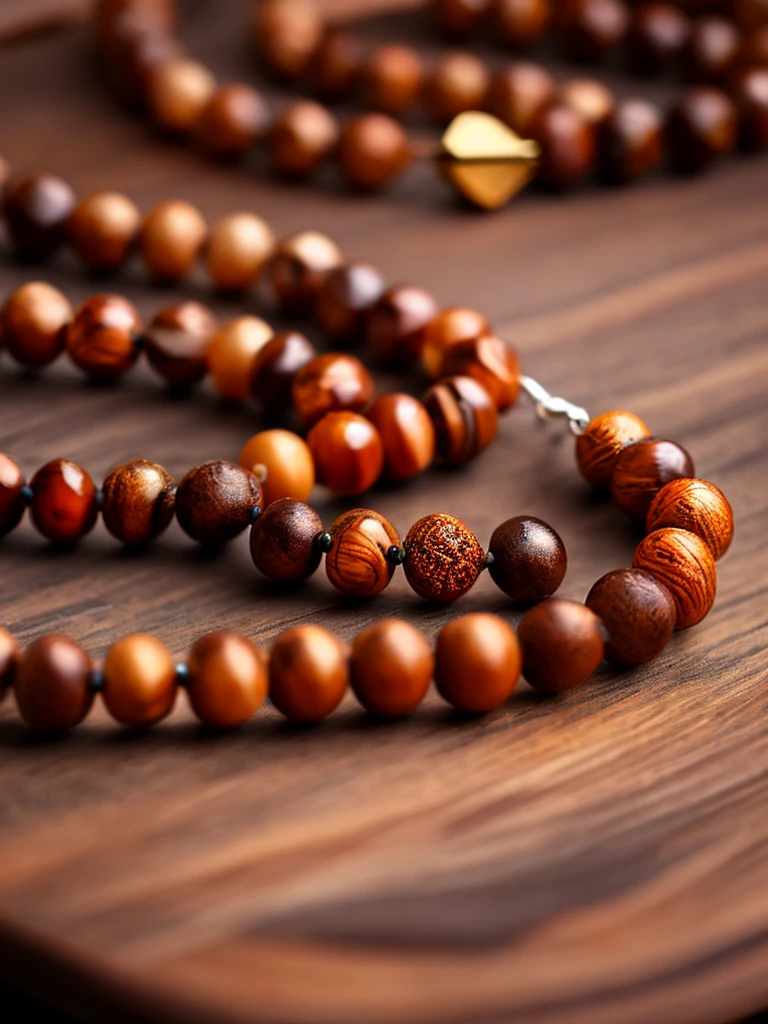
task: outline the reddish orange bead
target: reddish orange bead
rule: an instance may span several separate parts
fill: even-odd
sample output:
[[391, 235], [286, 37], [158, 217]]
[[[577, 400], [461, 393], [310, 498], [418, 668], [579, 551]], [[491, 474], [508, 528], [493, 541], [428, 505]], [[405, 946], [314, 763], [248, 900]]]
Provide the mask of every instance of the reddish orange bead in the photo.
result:
[[423, 77], [423, 65], [418, 53], [409, 46], [391, 44], [378, 47], [370, 56], [365, 64], [366, 98], [370, 106], [387, 114], [397, 116], [402, 114], [417, 102], [421, 92]]
[[474, 310], [462, 307], [450, 307], [440, 311], [425, 327], [421, 355], [422, 365], [428, 376], [433, 379], [443, 376], [443, 363], [449, 349], [463, 342], [472, 341], [491, 333], [489, 324], [483, 316]]
[[8, 455], [0, 453], [0, 538], [15, 528], [21, 520], [26, 504], [22, 491], [26, 482], [24, 477], [18, 465]]
[[94, 527], [98, 514], [95, 485], [91, 477], [84, 469], [70, 461], [60, 459], [49, 462], [36, 472], [30, 483], [33, 494], [31, 513], [34, 524], [45, 537], [55, 543], [72, 543], [82, 538]]
[[260, 649], [243, 635], [231, 631], [216, 631], [202, 636], [191, 647], [187, 661], [188, 673], [187, 692], [192, 710], [203, 724], [220, 729], [234, 728], [247, 722], [264, 702], [268, 685], [266, 659]]
[[331, 633], [315, 625], [304, 625], [289, 630], [278, 637], [270, 651], [269, 674], [269, 691], [271, 700], [276, 709], [292, 721], [315, 722], [325, 718], [338, 707], [347, 689], [349, 680], [348, 653], [346, 645]]
[[620, 451], [627, 445], [649, 436], [650, 432], [642, 420], [633, 414], [625, 411], [612, 411], [597, 416], [588, 425], [586, 429], [576, 440], [576, 459], [580, 471], [587, 482], [595, 486], [605, 486], [609, 483], [616, 459]]
[[328, 413], [312, 427], [306, 439], [313, 457], [318, 482], [340, 495], [357, 495], [370, 488], [379, 479], [384, 463], [384, 451], [381, 439], [375, 427], [369, 420], [355, 413], [341, 411]]
[[331, 583], [346, 596], [373, 597], [386, 588], [392, 577], [395, 565], [386, 557], [391, 546], [400, 546], [400, 538], [391, 523], [378, 513], [365, 509], [356, 509], [344, 514], [335, 521], [329, 531], [332, 539], [332, 546], [326, 557], [326, 573]]
[[693, 463], [686, 450], [673, 442], [649, 437], [626, 447], [618, 455], [615, 461], [610, 483], [611, 494], [618, 507], [632, 517], [644, 520], [653, 499], [661, 488], [671, 480], [681, 477], [692, 477], [694, 473]]
[[72, 318], [72, 306], [61, 292], [46, 283], [33, 281], [23, 285], [10, 295], [0, 310], [0, 345], [6, 347], [13, 358], [24, 366], [35, 367], [45, 366], [55, 360], [64, 348], [68, 326]]
[[477, 580], [485, 565], [486, 555], [477, 538], [461, 521], [445, 514], [431, 514], [417, 521], [408, 532], [404, 544], [405, 551], [404, 570], [409, 584], [418, 595], [426, 599], [443, 603], [454, 601], [469, 591]]
[[714, 558], [708, 545], [698, 536], [686, 530], [671, 528], [662, 528], [650, 533], [637, 547], [633, 563], [635, 567], [651, 573], [669, 590], [675, 603], [677, 615], [676, 622], [677, 629], [685, 629], [697, 624], [708, 614], [714, 602], [716, 591], [716, 568]]
[[103, 668], [104, 688], [102, 693], [105, 706], [115, 720], [130, 727], [141, 728], [151, 726], [166, 717], [173, 709], [178, 691], [175, 664], [167, 648], [154, 637], [144, 634], [132, 634], [122, 638], [109, 649]]
[[387, 185], [407, 167], [412, 157], [408, 136], [400, 123], [387, 115], [375, 112], [370, 112], [354, 116], [347, 121], [341, 131], [338, 150], [341, 169], [347, 184], [350, 188], [364, 190], [375, 190]]
[[376, 398], [365, 415], [375, 426], [381, 438], [384, 449], [385, 471], [390, 480], [404, 480], [409, 479], [426, 469], [431, 463], [435, 448], [435, 434], [432, 422], [423, 404], [409, 394], [392, 393]]
[[91, 377], [104, 380], [114, 379], [123, 374], [133, 365], [139, 355], [136, 339], [142, 328], [138, 312], [130, 302], [118, 295], [97, 295], [85, 301], [77, 310], [67, 332], [66, 345], [68, 353], [75, 364]]
[[470, 377], [478, 382], [490, 396], [499, 412], [505, 411], [515, 403], [519, 394], [520, 362], [516, 349], [491, 334], [454, 345], [445, 354], [442, 369], [447, 376], [461, 376]]
[[550, 0], [496, 0], [493, 6], [494, 26], [502, 42], [517, 48], [528, 47], [542, 37], [548, 26], [552, 14]]
[[353, 641], [350, 657], [351, 684], [356, 697], [365, 709], [375, 715], [387, 718], [403, 717], [412, 713], [424, 699], [433, 675], [434, 661], [430, 645], [418, 629], [404, 621], [386, 618], [359, 632]]
[[22, 718], [31, 729], [43, 733], [55, 734], [67, 731], [78, 725], [87, 715], [92, 705], [93, 694], [89, 684], [93, 666], [90, 658], [78, 644], [66, 637], [56, 634], [47, 634], [25, 649], [20, 658], [15, 672], [14, 689], [17, 705]]
[[369, 404], [374, 392], [374, 382], [364, 365], [355, 357], [341, 353], [327, 353], [317, 357], [301, 367], [294, 377], [292, 388], [292, 397], [294, 409], [299, 419], [306, 425], [314, 424], [327, 413], [334, 411], [360, 412]]
[[483, 613], [473, 613], [455, 619], [444, 626], [437, 638], [435, 661], [435, 681], [439, 694], [456, 709], [469, 713], [483, 713], [497, 708], [509, 698], [520, 678], [521, 662], [520, 647], [513, 628], [497, 616]]
[[722, 557], [730, 546], [733, 537], [734, 527], [733, 513], [730, 505], [720, 489], [710, 482], [697, 479], [682, 478], [671, 481], [659, 490], [652, 503], [646, 519], [646, 528], [649, 533], [661, 528], [672, 527], [686, 530], [697, 535], [706, 542], [716, 560]]
[[309, 496], [315, 483], [315, 473], [312, 455], [306, 442], [296, 434], [289, 431], [276, 428], [260, 432], [249, 439], [243, 448], [238, 459], [238, 464], [253, 472], [260, 481], [264, 508], [283, 498], [293, 498], [304, 502]]

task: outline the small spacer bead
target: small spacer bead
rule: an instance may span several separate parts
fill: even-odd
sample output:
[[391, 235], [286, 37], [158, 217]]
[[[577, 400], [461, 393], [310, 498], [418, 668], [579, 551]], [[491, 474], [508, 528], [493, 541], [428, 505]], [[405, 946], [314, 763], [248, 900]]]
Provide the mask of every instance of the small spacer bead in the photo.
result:
[[175, 665], [175, 679], [178, 686], [183, 688], [187, 687], [189, 680], [189, 669], [186, 663], [180, 662]]
[[391, 545], [386, 552], [386, 560], [393, 566], [397, 566], [402, 565], [405, 559], [405, 552], [403, 547], [398, 545]]
[[486, 553], [482, 568], [483, 570], [487, 570], [494, 562], [494, 555], [490, 550], [486, 552]]
[[92, 669], [88, 676], [88, 688], [91, 692], [96, 693], [103, 691], [104, 687], [104, 675], [102, 669]]
[[97, 488], [94, 495], [94, 501], [97, 509], [100, 511], [102, 510], [104, 502], [104, 493], [101, 488]]
[[24, 502], [27, 506], [31, 506], [33, 502], [34, 498], [34, 494], [33, 490], [29, 485], [25, 484], [26, 485], [22, 486], [19, 493]]
[[327, 531], [323, 531], [318, 534], [316, 540], [321, 551], [326, 554], [330, 552], [333, 546], [333, 536]]
[[138, 353], [145, 349], [147, 342], [147, 336], [145, 332], [141, 331], [134, 334], [131, 339], [133, 347]]
[[256, 505], [252, 507], [249, 516], [249, 523], [252, 524], [258, 520], [262, 513], [261, 505]]

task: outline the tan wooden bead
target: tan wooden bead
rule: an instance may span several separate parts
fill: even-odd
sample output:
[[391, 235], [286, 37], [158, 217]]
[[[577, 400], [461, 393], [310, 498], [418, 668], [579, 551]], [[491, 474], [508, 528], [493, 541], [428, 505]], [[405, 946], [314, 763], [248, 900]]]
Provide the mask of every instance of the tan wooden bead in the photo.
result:
[[315, 468], [311, 452], [306, 442], [296, 434], [282, 429], [270, 429], [256, 434], [247, 441], [240, 454], [238, 464], [253, 472], [260, 481], [264, 508], [281, 498], [291, 498], [306, 502], [315, 483]]
[[521, 61], [509, 65], [495, 74], [491, 83], [488, 99], [488, 110], [523, 137], [527, 135], [538, 112], [555, 98], [557, 91], [557, 86], [554, 79], [546, 69], [537, 63]]
[[124, 263], [137, 236], [142, 217], [137, 207], [128, 197], [116, 192], [99, 192], [91, 195], [78, 204], [67, 219], [66, 228], [69, 241], [74, 250], [88, 268], [97, 272], [109, 272], [117, 269]]
[[120, 639], [110, 648], [103, 666], [104, 687], [102, 695], [108, 711], [121, 724], [137, 728], [150, 726], [160, 721], [170, 713], [175, 703], [178, 688], [174, 661], [165, 645], [155, 638], [146, 634], [131, 634]]
[[15, 360], [25, 366], [32, 367], [44, 366], [55, 360], [64, 348], [68, 326], [73, 316], [72, 308], [66, 297], [57, 289], [46, 283], [34, 281], [22, 285], [9, 296], [0, 310], [0, 346], [5, 347]]
[[371, 107], [390, 115], [397, 116], [402, 114], [416, 103], [420, 96], [423, 79], [423, 65], [418, 53], [408, 45], [388, 44], [377, 48], [368, 58], [365, 65], [366, 97], [368, 103]]
[[306, 72], [323, 36], [324, 24], [321, 11], [314, 0], [266, 0], [254, 6], [253, 23], [253, 38], [258, 53], [273, 74], [282, 78], [293, 81], [298, 79]]
[[375, 715], [387, 718], [403, 717], [412, 713], [424, 699], [433, 676], [434, 660], [430, 646], [421, 632], [409, 623], [396, 619], [386, 618], [360, 631], [352, 643], [350, 658], [350, 679], [355, 696], [366, 710]]
[[245, 212], [239, 212], [222, 217], [213, 227], [207, 240], [205, 259], [208, 272], [214, 286], [225, 291], [244, 291], [252, 287], [266, 262], [274, 250], [275, 238], [267, 223], [257, 215]]
[[473, 309], [462, 307], [449, 307], [440, 311], [425, 327], [421, 355], [422, 366], [429, 377], [435, 380], [443, 375], [443, 363], [447, 352], [452, 346], [468, 341], [472, 341], [491, 333], [490, 326], [484, 316]]
[[664, 527], [680, 528], [696, 534], [706, 542], [716, 560], [722, 557], [730, 546], [734, 531], [733, 511], [723, 492], [711, 482], [694, 478], [683, 478], [668, 482], [656, 495], [647, 514], [646, 529], [649, 533]]
[[178, 57], [158, 64], [151, 68], [147, 79], [146, 94], [147, 105], [151, 116], [155, 123], [164, 130], [176, 133], [191, 133], [196, 127], [204, 110], [216, 89], [216, 80], [212, 73], [200, 62], [186, 58]]
[[187, 691], [190, 704], [195, 714], [203, 724], [220, 729], [234, 728], [247, 722], [264, 702], [268, 684], [266, 658], [257, 646], [239, 633], [222, 630], [202, 635], [191, 647], [187, 661], [188, 674]]
[[386, 556], [391, 547], [400, 545], [400, 538], [392, 524], [382, 515], [367, 509], [354, 509], [338, 517], [329, 530], [333, 545], [326, 555], [325, 566], [329, 581], [345, 595], [369, 598], [375, 596], [385, 589], [393, 575], [394, 565]]
[[577, 78], [570, 80], [563, 85], [560, 92], [560, 97], [563, 102], [578, 112], [585, 121], [592, 126], [596, 126], [612, 112], [616, 102], [614, 94], [603, 83], [596, 79], [584, 78]]
[[652, 574], [669, 590], [675, 603], [677, 614], [676, 629], [685, 629], [697, 624], [709, 613], [715, 600], [717, 575], [714, 557], [708, 545], [697, 535], [686, 530], [675, 528], [662, 528], [654, 531], [644, 538], [636, 549], [633, 565]]
[[238, 402], [245, 402], [250, 394], [252, 372], [257, 355], [273, 336], [272, 327], [259, 317], [241, 316], [223, 326], [213, 337], [208, 346], [206, 356], [210, 373], [217, 391], [222, 398]]
[[241, 156], [253, 147], [265, 134], [269, 117], [267, 105], [260, 93], [245, 82], [220, 85], [210, 98], [199, 119], [196, 129], [196, 137], [205, 150], [217, 157], [232, 158]]
[[642, 420], [630, 412], [622, 411], [611, 411], [595, 417], [588, 425], [586, 429], [576, 440], [576, 456], [578, 467], [586, 481], [595, 486], [608, 486], [616, 459], [620, 451], [627, 445], [649, 436], [650, 432]]
[[441, 59], [431, 73], [426, 88], [426, 99], [432, 113], [441, 120], [449, 121], [464, 111], [484, 109], [490, 85], [490, 77], [486, 64], [475, 55], [465, 52], [455, 52], [447, 55]]
[[411, 161], [412, 156], [407, 134], [399, 122], [382, 113], [372, 112], [358, 115], [349, 119], [342, 128], [339, 144], [339, 159], [345, 180], [351, 188], [366, 190], [378, 189], [386, 185], [404, 171]]
[[145, 217], [139, 236], [139, 245], [142, 258], [149, 272], [155, 277], [165, 280], [177, 280], [187, 275], [192, 268], [202, 249], [207, 233], [207, 225], [201, 213], [191, 204], [182, 200], [169, 200], [154, 207]]
[[309, 624], [290, 629], [279, 636], [271, 649], [269, 665], [269, 692], [272, 703], [283, 715], [293, 721], [312, 722], [325, 718], [337, 708], [344, 696], [349, 683], [348, 651], [346, 645], [330, 632], [316, 625]]

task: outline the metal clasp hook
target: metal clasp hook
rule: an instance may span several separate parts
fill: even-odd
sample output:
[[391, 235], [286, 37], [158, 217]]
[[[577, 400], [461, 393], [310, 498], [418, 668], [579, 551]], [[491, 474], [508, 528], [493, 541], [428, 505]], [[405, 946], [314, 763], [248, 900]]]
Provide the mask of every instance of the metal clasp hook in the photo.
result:
[[527, 393], [534, 403], [537, 416], [543, 419], [554, 418], [565, 418], [572, 433], [578, 436], [584, 432], [590, 421], [590, 416], [584, 408], [577, 406], [563, 398], [551, 395], [542, 384], [530, 377], [521, 374], [520, 383], [523, 390]]

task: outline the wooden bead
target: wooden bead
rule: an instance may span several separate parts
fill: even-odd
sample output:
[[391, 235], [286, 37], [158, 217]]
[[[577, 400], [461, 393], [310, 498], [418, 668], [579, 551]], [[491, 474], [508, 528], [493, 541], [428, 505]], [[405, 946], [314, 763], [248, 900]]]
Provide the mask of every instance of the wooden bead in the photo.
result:
[[66, 340], [67, 352], [74, 363], [92, 378], [102, 380], [115, 379], [123, 374], [135, 363], [139, 351], [135, 341], [143, 327], [138, 313], [132, 303], [118, 295], [96, 295], [87, 300], [77, 309], [67, 331]]
[[5, 629], [0, 626], [0, 702], [2, 701], [8, 689], [12, 685], [20, 656], [19, 647], [12, 635]]
[[409, 479], [426, 469], [430, 464], [434, 455], [435, 435], [432, 422], [423, 404], [410, 395], [402, 393], [389, 393], [376, 399], [367, 411], [366, 416], [374, 425], [380, 436], [384, 450], [384, 463], [386, 476], [391, 480], [404, 480]]
[[550, 598], [528, 611], [519, 625], [518, 636], [522, 651], [523, 675], [530, 685], [541, 692], [553, 694], [570, 690], [586, 683], [603, 660], [606, 633], [601, 621], [592, 610], [577, 602], [558, 598]]
[[695, 19], [692, 23], [684, 54], [685, 70], [690, 81], [699, 83], [724, 84], [735, 65], [741, 46], [741, 35], [731, 20], [714, 15], [705, 15]]
[[421, 92], [423, 79], [423, 67], [421, 59], [415, 49], [404, 45], [391, 44], [377, 47], [365, 62], [365, 94], [368, 105], [377, 110], [395, 116], [401, 115], [417, 103]]
[[557, 86], [553, 78], [546, 69], [537, 63], [520, 61], [507, 66], [495, 74], [492, 80], [488, 97], [488, 110], [521, 136], [527, 136], [537, 114], [556, 98]]
[[327, 353], [316, 357], [299, 369], [294, 378], [292, 389], [292, 399], [295, 412], [302, 423], [308, 425], [315, 423], [327, 413], [333, 411], [359, 412], [367, 406], [374, 394], [374, 381], [364, 366], [356, 357], [340, 353]]
[[342, 262], [342, 254], [333, 241], [325, 235], [314, 231], [306, 231], [291, 236], [279, 242], [273, 255], [265, 266], [264, 277], [266, 285], [276, 305], [284, 311], [296, 312], [305, 310], [313, 305], [322, 282], [327, 273]]
[[529, 516], [519, 516], [507, 520], [494, 530], [489, 545], [489, 552], [492, 557], [489, 567], [490, 574], [497, 586], [514, 601], [521, 603], [536, 603], [550, 597], [559, 588], [567, 570], [567, 557], [565, 547], [557, 532], [540, 519]]
[[208, 370], [206, 353], [217, 326], [212, 312], [206, 307], [194, 301], [187, 301], [180, 304], [162, 309], [154, 317], [146, 330], [144, 338], [146, 355], [153, 368], [172, 386], [183, 389], [191, 387], [204, 378]]
[[[746, 34], [741, 46], [737, 62], [740, 67], [747, 69], [765, 67], [768, 63], [768, 18], [763, 17], [763, 23], [752, 26], [739, 25]], [[761, 4], [764, 0], [755, 0], [756, 4]]]
[[663, 584], [671, 594], [676, 606], [676, 629], [685, 629], [697, 624], [707, 615], [713, 605], [716, 593], [716, 569], [714, 557], [708, 545], [698, 536], [686, 530], [674, 528], [663, 528], [654, 531], [644, 538], [636, 549], [633, 563], [634, 567], [649, 572]]
[[442, 365], [443, 372], [449, 376], [461, 375], [476, 380], [490, 396], [498, 412], [505, 411], [515, 403], [519, 394], [520, 362], [516, 350], [496, 336], [490, 334], [456, 344], [447, 350]]
[[196, 137], [206, 151], [218, 157], [227, 158], [239, 157], [252, 148], [266, 133], [269, 115], [267, 105], [261, 94], [249, 85], [242, 83], [233, 83], [220, 86], [213, 94], [201, 114], [196, 129]]
[[628, 55], [630, 66], [636, 72], [647, 74], [656, 74], [676, 60], [684, 51], [690, 32], [690, 21], [686, 14], [675, 4], [664, 2], [651, 2], [642, 4], [634, 11], [627, 39]]
[[491, 8], [492, 0], [433, 0], [433, 13], [436, 26], [440, 32], [452, 39], [465, 39], [469, 36], [481, 25]]
[[585, 603], [603, 622], [609, 638], [605, 645], [605, 657], [610, 662], [627, 665], [646, 663], [656, 657], [666, 645], [674, 632], [676, 617], [675, 603], [669, 591], [652, 574], [636, 569], [618, 569], [604, 575], [591, 588]]
[[426, 327], [437, 314], [437, 302], [431, 293], [417, 286], [398, 285], [388, 288], [368, 311], [365, 320], [365, 340], [368, 348], [379, 362], [397, 367], [402, 366], [411, 360], [419, 357], [424, 341]]
[[247, 441], [240, 454], [238, 464], [254, 473], [261, 482], [263, 507], [267, 507], [279, 499], [292, 498], [304, 501], [308, 498], [314, 485], [315, 477], [314, 464], [310, 450], [305, 441], [295, 433], [281, 429], [270, 429], [256, 434]]
[[422, 402], [433, 423], [435, 434], [435, 452], [438, 460], [451, 465], [457, 465], [472, 459], [487, 447], [496, 437], [498, 426], [498, 415], [495, 404], [483, 386], [471, 377], [463, 376], [452, 376], [436, 383], [422, 396]]
[[326, 555], [325, 566], [329, 581], [346, 596], [371, 598], [384, 590], [391, 580], [395, 565], [386, 556], [391, 547], [400, 545], [400, 537], [390, 522], [378, 513], [365, 509], [355, 509], [341, 515], [328, 530], [332, 538], [332, 547]]
[[339, 138], [339, 127], [337, 119], [326, 107], [310, 100], [299, 100], [287, 106], [273, 123], [269, 135], [269, 153], [272, 165], [277, 174], [290, 180], [303, 180], [315, 173], [333, 150]]
[[351, 412], [341, 411], [326, 413], [309, 431], [307, 441], [314, 460], [317, 480], [338, 495], [347, 496], [360, 494], [374, 485], [382, 472], [384, 461], [384, 451], [381, 439], [374, 425], [362, 416]]
[[671, 441], [649, 438], [628, 446], [619, 453], [615, 461], [610, 483], [611, 495], [618, 507], [632, 517], [645, 520], [654, 497], [663, 486], [673, 479], [694, 476], [694, 466], [689, 454], [680, 446]]
[[6, 348], [15, 360], [25, 366], [32, 367], [44, 366], [55, 360], [64, 348], [67, 328], [73, 316], [71, 304], [59, 290], [44, 282], [33, 281], [22, 285], [9, 296], [0, 310], [0, 345]]
[[209, 461], [194, 468], [183, 478], [178, 487], [176, 502], [176, 517], [183, 530], [196, 541], [210, 546], [231, 540], [245, 529], [252, 521], [254, 507], [261, 505], [261, 490], [257, 479], [252, 473], [241, 467], [225, 461]]
[[250, 551], [255, 566], [269, 578], [283, 582], [295, 582], [307, 579], [315, 572], [320, 562], [322, 553], [317, 541], [317, 536], [322, 530], [322, 523], [316, 511], [305, 503], [291, 498], [281, 498], [267, 506], [252, 527], [250, 538]]
[[349, 681], [348, 652], [345, 644], [328, 631], [310, 623], [290, 629], [279, 636], [271, 649], [269, 667], [269, 690], [271, 701], [280, 713], [292, 721], [313, 722], [322, 720], [336, 709], [344, 697]]
[[221, 630], [202, 635], [191, 647], [187, 661], [188, 674], [187, 691], [192, 710], [203, 724], [218, 729], [236, 728], [250, 720], [265, 700], [268, 686], [266, 658], [258, 647], [244, 636], [233, 631]]
[[283, 411], [290, 405], [293, 381], [297, 372], [315, 358], [318, 352], [306, 336], [297, 331], [287, 331], [275, 334], [259, 352], [253, 365], [251, 375], [251, 395], [266, 409], [272, 411]]
[[646, 521], [646, 529], [649, 533], [662, 528], [670, 527], [686, 530], [699, 536], [709, 547], [715, 560], [719, 560], [728, 549], [733, 539], [734, 523], [731, 506], [720, 489], [708, 481], [698, 479], [682, 478], [671, 481], [659, 490], [650, 506]]
[[632, 181], [654, 169], [661, 159], [662, 145], [662, 122], [660, 112], [655, 105], [643, 99], [632, 98], [619, 101], [598, 127], [598, 168], [602, 180], [611, 184], [623, 184]]
[[124, 544], [141, 546], [146, 544], [164, 532], [172, 520], [175, 508], [176, 486], [173, 479], [164, 468], [143, 459], [138, 459], [113, 469], [104, 480], [102, 487], [102, 515], [106, 527], [111, 534]]
[[246, 402], [250, 394], [252, 374], [257, 356], [273, 336], [273, 331], [270, 325], [261, 318], [252, 316], [240, 316], [231, 321], [216, 332], [209, 342], [206, 352], [207, 365], [217, 392], [224, 399], [236, 402]]
[[443, 627], [437, 638], [435, 657], [435, 680], [438, 691], [444, 700], [460, 711], [477, 714], [491, 711], [506, 702], [520, 679], [521, 661], [520, 647], [513, 628], [497, 616], [485, 613], [473, 613], [456, 618]]
[[552, 12], [549, 0], [495, 0], [493, 7], [493, 24], [497, 38], [504, 44], [517, 48], [529, 47], [543, 36], [550, 23]]
[[216, 89], [216, 80], [212, 73], [200, 62], [182, 57], [178, 57], [157, 64], [149, 70], [146, 86], [146, 101], [150, 115], [157, 126], [171, 133], [189, 134], [195, 130], [205, 109]]
[[426, 374], [433, 380], [443, 376], [443, 364], [447, 352], [452, 346], [490, 334], [491, 330], [487, 320], [477, 311], [463, 307], [449, 307], [440, 311], [424, 329], [424, 338], [421, 353], [421, 361]]
[[685, 90], [668, 116], [666, 127], [667, 152], [673, 168], [681, 173], [693, 173], [704, 169], [720, 157], [731, 152], [735, 147], [737, 131], [736, 113], [733, 103], [725, 94], [709, 86], [694, 86]]
[[462, 522], [449, 515], [440, 513], [428, 515], [417, 521], [408, 532], [404, 544], [405, 552], [404, 571], [409, 584], [418, 595], [428, 600], [444, 603], [453, 601], [467, 593], [476, 582], [485, 565], [486, 555], [477, 538]]
[[124, 263], [137, 236], [141, 220], [141, 216], [137, 207], [128, 197], [116, 192], [97, 192], [81, 201], [67, 218], [66, 231], [69, 243], [86, 266], [95, 273], [106, 273], [116, 270]]
[[603, 83], [596, 79], [584, 78], [576, 78], [568, 81], [563, 85], [560, 91], [560, 99], [578, 113], [590, 125], [596, 128], [613, 110], [616, 102], [613, 93]]
[[409, 623], [391, 618], [385, 618], [359, 632], [352, 643], [350, 658], [350, 679], [353, 691], [361, 705], [372, 714], [385, 718], [405, 717], [417, 709], [426, 695], [433, 675], [434, 661], [430, 645], [420, 631]]
[[207, 225], [200, 212], [191, 204], [182, 200], [170, 200], [158, 204], [146, 215], [140, 231], [139, 245], [142, 258], [147, 270], [156, 278], [168, 281], [179, 280], [188, 274], [201, 252], [207, 233]]
[[616, 459], [620, 451], [626, 446], [649, 436], [650, 432], [644, 423], [634, 414], [624, 411], [612, 411], [601, 414], [590, 421], [586, 429], [576, 440], [576, 457], [579, 470], [586, 481], [594, 486], [607, 486], [610, 481]]
[[320, 327], [333, 339], [348, 342], [358, 339], [362, 334], [367, 313], [383, 293], [385, 286], [383, 275], [374, 265], [362, 260], [355, 260], [338, 266], [327, 275], [319, 290], [315, 310]]
[[76, 542], [90, 531], [95, 524], [98, 514], [95, 485], [90, 475], [78, 465], [67, 460], [59, 459], [47, 463], [36, 472], [30, 483], [33, 494], [31, 514], [35, 527], [51, 542], [64, 544]]
[[335, 102], [349, 98], [356, 92], [363, 67], [363, 52], [359, 38], [351, 32], [340, 30], [331, 30], [326, 32], [321, 42], [313, 54], [308, 71], [313, 93], [321, 98]]
[[537, 173], [539, 180], [547, 186], [558, 189], [570, 188], [585, 177], [592, 167], [595, 155], [595, 129], [573, 107], [561, 102], [554, 102], [540, 110], [530, 125], [529, 134], [541, 146], [541, 155]]
[[71, 186], [61, 178], [48, 174], [32, 174], [10, 180], [6, 185], [3, 196], [2, 213], [11, 242], [17, 254], [25, 258], [46, 259], [66, 240], [65, 224], [76, 203], [76, 198]]
[[278, 77], [296, 82], [307, 70], [314, 54], [322, 39], [324, 26], [320, 10], [313, 0], [266, 0], [254, 7], [253, 37], [257, 51], [271, 73]]
[[205, 256], [207, 270], [214, 287], [223, 291], [236, 292], [245, 291], [252, 287], [275, 246], [275, 238], [267, 223], [260, 217], [251, 213], [241, 212], [224, 216], [213, 227], [207, 241]]
[[104, 687], [102, 693], [105, 706], [115, 720], [122, 724], [135, 728], [149, 727], [165, 718], [173, 709], [178, 691], [175, 664], [166, 646], [152, 636], [138, 633], [123, 637], [109, 649], [103, 667]]
[[596, 61], [619, 43], [626, 34], [629, 24], [629, 11], [623, 0], [566, 0], [558, 16], [559, 29], [563, 50], [570, 59], [581, 61]]
[[49, 634], [41, 637], [26, 648], [19, 659], [14, 678], [14, 692], [20, 715], [31, 729], [38, 732], [52, 734], [65, 732], [77, 726], [87, 716], [93, 701], [93, 694], [88, 683], [93, 666], [90, 658], [78, 644], [66, 637], [56, 634]]
[[371, 190], [383, 187], [404, 171], [411, 161], [412, 156], [407, 134], [399, 123], [387, 115], [375, 111], [354, 116], [345, 123], [342, 129], [339, 142], [339, 160], [344, 179], [349, 187], [362, 190]]
[[0, 452], [0, 537], [4, 536], [13, 530], [20, 522], [27, 504], [22, 491], [26, 483], [25, 479], [18, 465], [6, 454]]
[[426, 101], [432, 114], [443, 121], [450, 121], [459, 114], [467, 111], [484, 109], [490, 85], [490, 76], [485, 63], [473, 54], [465, 52], [453, 52], [441, 58], [430, 74], [426, 87]]
[[736, 106], [739, 128], [739, 140], [742, 147], [747, 150], [763, 150], [768, 148], [768, 55], [764, 67], [748, 68], [736, 76], [732, 89], [732, 97]]
[[129, 5], [117, 15], [111, 26], [108, 42], [104, 49], [106, 71], [116, 91], [129, 103], [139, 106], [145, 97], [147, 79], [154, 67], [181, 56], [183, 51], [180, 41], [157, 17], [157, 6], [141, 5]]

